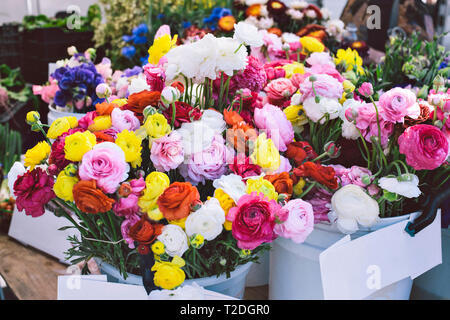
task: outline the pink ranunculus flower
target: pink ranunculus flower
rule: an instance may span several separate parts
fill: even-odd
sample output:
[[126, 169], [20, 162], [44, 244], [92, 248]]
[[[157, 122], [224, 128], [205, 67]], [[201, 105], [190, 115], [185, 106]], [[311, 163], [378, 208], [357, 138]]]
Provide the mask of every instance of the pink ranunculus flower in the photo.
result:
[[321, 65], [328, 65], [334, 67], [335, 65], [332, 59], [332, 58], [328, 52], [313, 52], [306, 60], [306, 61], [310, 66]]
[[357, 166], [352, 166], [351, 168], [347, 168], [341, 165], [330, 165], [335, 171], [336, 176], [338, 177], [338, 181], [340, 182], [341, 186], [345, 186], [350, 184], [354, 184], [359, 186], [363, 188], [368, 187], [362, 180], [364, 176], [369, 176], [373, 175], [369, 169]]
[[181, 135], [177, 131], [173, 131], [168, 135], [164, 136], [158, 139], [154, 140], [152, 144], [150, 158], [153, 164], [158, 171], [165, 172], [175, 169], [183, 162], [184, 158], [184, 153]]
[[14, 194], [16, 197], [16, 204], [19, 211], [25, 210], [25, 214], [34, 217], [39, 217], [45, 213], [44, 205], [48, 203], [52, 199], [56, 197], [53, 188], [54, 183], [53, 178], [40, 168], [35, 168], [34, 170], [26, 172], [18, 177], [14, 184]]
[[133, 131], [135, 131], [140, 128], [140, 123], [139, 119], [135, 116], [133, 112], [129, 110], [122, 110], [119, 108], [114, 108], [111, 114], [111, 118], [112, 126], [120, 132], [124, 130]]
[[314, 223], [318, 223], [322, 221], [329, 221], [328, 216], [329, 211], [330, 213], [331, 206], [331, 202], [332, 194], [325, 189], [321, 188], [315, 188], [308, 194], [305, 200], [309, 202], [313, 206], [314, 216]]
[[138, 213], [140, 209], [138, 205], [138, 201], [142, 191], [146, 188], [145, 180], [141, 177], [138, 179], [134, 179], [129, 182], [129, 187], [131, 187], [130, 193], [125, 197], [121, 197], [114, 203], [113, 209], [116, 215], [121, 216], [129, 217], [130, 216]]
[[368, 82], [364, 82], [360, 87], [359, 89], [358, 87], [358, 92], [362, 95], [366, 97], [370, 97], [374, 93], [372, 84]]
[[283, 172], [289, 172], [292, 170], [292, 166], [287, 158], [281, 155], [280, 156], [280, 164], [279, 168], [272, 173], [273, 174], [279, 174]]
[[279, 151], [287, 151], [287, 145], [293, 141], [294, 137], [294, 131], [291, 122], [287, 118], [284, 112], [280, 108], [270, 104], [266, 104], [263, 108], [259, 108], [255, 109], [254, 114], [254, 122], [257, 127], [262, 130], [266, 131], [267, 137], [273, 140], [275, 145]]
[[141, 219], [138, 215], [134, 214], [133, 214], [129, 216], [122, 222], [121, 227], [121, 233], [123, 238], [127, 243], [130, 249], [134, 249], [135, 248], [134, 241], [129, 235], [129, 229]]
[[82, 180], [94, 180], [97, 182], [97, 186], [106, 193], [114, 193], [122, 181], [126, 180], [128, 176], [129, 166], [125, 159], [125, 154], [119, 146], [110, 142], [104, 142], [94, 146], [94, 148], [86, 153], [83, 157], [79, 169], [79, 175]]
[[49, 103], [54, 99], [56, 93], [59, 89], [58, 82], [50, 77], [49, 80], [49, 85], [42, 86], [34, 85], [32, 86], [33, 94], [36, 95], [41, 95], [41, 98], [44, 102]]
[[234, 155], [234, 151], [226, 147], [224, 139], [221, 135], [215, 135], [209, 147], [199, 152], [193, 154], [187, 159], [187, 163], [184, 163], [179, 167], [180, 173], [185, 179], [195, 185], [201, 183], [205, 184], [206, 180], [213, 180], [218, 178], [227, 172], [227, 164], [233, 162]]
[[103, 78], [103, 79], [107, 80], [112, 78], [113, 72], [111, 65], [111, 60], [108, 58], [104, 57], [101, 62], [95, 66], [97, 71]]
[[292, 83], [290, 79], [281, 78], [271, 81], [264, 89], [270, 101], [275, 104], [279, 104], [288, 99], [295, 93], [297, 89]]
[[295, 199], [288, 202], [283, 208], [283, 209], [288, 211], [288, 216], [286, 220], [282, 223], [276, 224], [274, 228], [274, 232], [279, 236], [290, 239], [296, 243], [301, 243], [305, 241], [309, 234], [313, 231], [314, 225], [314, 214], [313, 209], [311, 204], [307, 202], [300, 199]]
[[400, 153], [405, 154], [407, 164], [411, 166], [416, 170], [432, 170], [437, 168], [446, 161], [449, 151], [449, 142], [443, 133], [435, 126], [423, 124], [419, 124], [407, 128], [398, 139]]
[[237, 203], [237, 205], [229, 210], [226, 219], [232, 222], [232, 235], [237, 241], [238, 248], [252, 250], [254, 249], [263, 243], [271, 243], [277, 236], [274, 232], [275, 222], [278, 212], [282, 210], [281, 206], [276, 201], [265, 198], [262, 193], [253, 192], [253, 193], [242, 196]]
[[334, 78], [340, 82], [342, 83], [345, 79], [339, 72], [334, 65], [322, 64], [316, 64], [311, 67], [306, 69], [306, 74], [304, 75], [321, 74], [326, 74]]
[[379, 99], [379, 111], [382, 118], [387, 121], [394, 122], [403, 122], [405, 115], [415, 119], [420, 115], [420, 107], [418, 103], [415, 94], [411, 91], [407, 89], [399, 88], [394, 88], [382, 94]]
[[[343, 86], [338, 80], [331, 76], [327, 74], [316, 74], [313, 76], [317, 79], [314, 82], [314, 87], [316, 94], [320, 97], [325, 97], [333, 99], [341, 99], [343, 92]], [[303, 94], [302, 97], [303, 101], [311, 97], [315, 97], [315, 96], [309, 76], [299, 85], [300, 92]]]
[[143, 67], [144, 71], [144, 74], [146, 77], [147, 84], [150, 86], [152, 91], [157, 91], [161, 92], [164, 89], [166, 77], [164, 68], [163, 68], [159, 66], [155, 66], [151, 64], [148, 64]]
[[92, 112], [87, 112], [85, 116], [78, 120], [78, 126], [82, 128], [87, 130], [90, 125], [94, 123], [94, 120], [98, 115], [96, 111], [90, 111]]

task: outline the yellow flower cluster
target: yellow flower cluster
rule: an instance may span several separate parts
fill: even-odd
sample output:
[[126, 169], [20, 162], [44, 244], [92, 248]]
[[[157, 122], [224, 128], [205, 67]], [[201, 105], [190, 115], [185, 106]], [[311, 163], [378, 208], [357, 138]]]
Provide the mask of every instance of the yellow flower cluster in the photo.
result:
[[185, 279], [185, 273], [181, 268], [185, 265], [185, 261], [179, 256], [175, 256], [171, 262], [165, 261], [156, 261], [151, 270], [155, 271], [154, 278], [154, 284], [159, 287], [163, 289], [169, 290], [173, 289], [177, 287], [183, 283]]
[[81, 161], [84, 154], [92, 149], [96, 144], [96, 136], [88, 130], [84, 132], [77, 132], [66, 137], [65, 140], [64, 150], [65, 154], [65, 158], [71, 161], [75, 161], [76, 162]]
[[48, 157], [50, 153], [51, 149], [51, 147], [47, 142], [43, 141], [38, 143], [32, 148], [27, 150], [25, 154], [25, 159], [24, 163], [26, 167], [30, 167], [31, 170], [33, 170], [35, 166], [40, 164], [44, 162]]
[[362, 75], [364, 74], [364, 70], [362, 67], [363, 61], [361, 57], [359, 55], [357, 51], [350, 48], [345, 49], [347, 50], [341, 49], [338, 50], [336, 55], [335, 62], [336, 65], [342, 65], [344, 66], [346, 71], [350, 71], [354, 70], [355, 67], [356, 69], [357, 74]]
[[257, 177], [259, 178], [252, 178], [247, 180], [247, 186], [246, 191], [249, 195], [253, 192], [262, 193], [268, 198], [273, 200], [277, 200], [278, 198], [278, 194], [275, 189], [275, 188], [271, 182], [267, 180], [262, 177]]
[[142, 139], [138, 136], [132, 131], [131, 132], [126, 129], [119, 133], [118, 132], [115, 142], [125, 153], [125, 160], [130, 163], [133, 168], [140, 166], [142, 161], [141, 153], [142, 149], [141, 142], [142, 144]]
[[78, 126], [78, 121], [75, 117], [72, 116], [68, 117], [64, 117], [56, 119], [53, 121], [47, 133], [47, 137], [50, 139], [55, 139], [59, 137], [62, 134], [66, 132], [70, 129], [74, 128]]
[[149, 174], [145, 179], [146, 183], [146, 188], [143, 195], [139, 198], [138, 203], [139, 206], [143, 212], [147, 213], [150, 219], [157, 221], [162, 220], [163, 216], [158, 207], [157, 202], [159, 197], [170, 184], [169, 177], [165, 173], [157, 172], [156, 171]]
[[251, 161], [255, 164], [259, 165], [263, 168], [270, 170], [277, 170], [281, 163], [280, 154], [274, 143], [271, 139], [267, 139], [266, 133], [261, 133], [257, 138], [255, 142], [254, 149], [250, 157]]

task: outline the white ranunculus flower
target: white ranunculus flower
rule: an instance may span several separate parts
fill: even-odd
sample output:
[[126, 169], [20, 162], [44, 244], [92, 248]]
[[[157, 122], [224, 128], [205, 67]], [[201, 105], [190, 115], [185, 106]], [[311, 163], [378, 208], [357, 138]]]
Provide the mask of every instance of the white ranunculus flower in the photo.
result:
[[183, 229], [179, 225], [170, 224], [163, 226], [162, 233], [156, 238], [164, 244], [166, 253], [172, 257], [177, 256], [182, 257], [183, 253], [188, 250], [188, 243], [187, 236]]
[[205, 300], [205, 289], [194, 282], [192, 285], [184, 285], [174, 290], [165, 290], [167, 289], [159, 290], [155, 290], [151, 291], [148, 297], [149, 300]]
[[237, 24], [234, 25], [235, 29], [235, 32], [233, 38], [237, 40], [241, 43], [243, 43], [252, 47], [259, 47], [263, 45], [263, 40], [261, 34], [258, 33], [258, 29], [254, 26], [247, 23], [241, 21]]
[[299, 41], [300, 39], [301, 38], [296, 35], [292, 33], [288, 33], [286, 32], [282, 34], [282, 40], [286, 43], [300, 42]]
[[418, 187], [419, 179], [416, 175], [412, 174], [404, 174], [399, 177], [384, 177], [378, 180], [378, 184], [381, 188], [390, 192], [409, 198], [415, 198], [420, 196], [421, 192]]
[[263, 17], [262, 19], [261, 17], [258, 23], [258, 27], [261, 29], [267, 29], [271, 28], [274, 24], [274, 20], [272, 18], [268, 17]]
[[236, 204], [242, 195], [246, 195], [246, 184], [242, 181], [242, 177], [238, 175], [234, 174], [228, 174], [230, 175], [225, 175], [220, 178], [213, 181], [213, 185], [216, 189], [220, 188], [233, 199]]
[[306, 10], [305, 15], [310, 18], [313, 19], [317, 17], [317, 15], [315, 11], [311, 9], [310, 10]]
[[218, 73], [222, 71], [229, 76], [233, 76], [235, 71], [244, 70], [247, 65], [247, 58], [248, 54], [245, 47], [240, 47], [238, 52], [234, 53], [239, 46], [239, 42], [234, 39], [225, 37], [221, 37], [216, 40], [217, 47], [218, 52], [216, 64], [216, 70]]
[[327, 21], [325, 25], [326, 29], [326, 32], [331, 35], [338, 38], [343, 35], [345, 29], [345, 25], [344, 22], [338, 19], [334, 19]]
[[214, 239], [222, 232], [223, 228], [223, 224], [225, 221], [225, 214], [223, 210], [220, 205], [219, 201], [215, 198], [211, 198], [202, 205], [200, 209], [190, 214], [187, 218], [185, 224], [185, 228], [186, 232], [189, 237], [195, 234], [201, 234], [206, 240], [210, 241]]
[[312, 66], [318, 64], [324, 65], [326, 64], [334, 67], [335, 65], [333, 61], [333, 59], [328, 52], [313, 52], [306, 60], [306, 62], [310, 64]]
[[131, 82], [128, 88], [129, 95], [136, 93], [142, 92], [142, 91], [151, 89], [146, 80], [144, 76], [139, 75], [139, 76], [131, 80]]
[[352, 234], [358, 230], [358, 224], [364, 227], [370, 227], [376, 224], [379, 220], [379, 207], [377, 201], [370, 197], [360, 186], [349, 184], [339, 189], [332, 197], [331, 202], [332, 210], [329, 215], [330, 222], [335, 222], [340, 231], [346, 234]]
[[267, 3], [269, 1], [267, 0], [245, 0], [245, 4], [248, 6], [254, 5], [255, 4], [259, 4], [263, 5]]
[[15, 162], [8, 173], [7, 177], [8, 181], [8, 187], [10, 192], [10, 196], [16, 199], [15, 195], [14, 194], [14, 184], [19, 176], [24, 174], [27, 170], [26, 169], [21, 162]]
[[256, 27], [259, 27], [259, 21], [257, 17], [253, 16], [251, 16], [247, 17], [244, 21], [246, 23], [250, 25], [252, 25]]
[[291, 8], [286, 11], [287, 15], [292, 16], [290, 17], [294, 20], [299, 20], [303, 19], [304, 15], [301, 11]]
[[295, 1], [291, 1], [289, 5], [288, 4], [289, 7], [294, 9], [298, 9], [300, 10], [305, 8], [309, 5], [307, 1], [303, 1], [293, 0]]
[[176, 130], [180, 135], [182, 137], [182, 141], [185, 158], [189, 158], [191, 154], [199, 152], [208, 148], [211, 144], [213, 139], [216, 134], [215, 130], [211, 129], [205, 122], [199, 120], [188, 123], [183, 123], [180, 128]]
[[337, 99], [333, 99], [325, 97], [320, 97], [320, 102], [316, 103], [314, 97], [310, 97], [303, 102], [303, 108], [308, 118], [314, 122], [318, 122], [320, 120], [321, 125], [325, 122], [325, 118], [321, 118], [326, 114], [329, 114], [330, 119], [335, 119], [341, 114], [342, 106]]
[[226, 122], [224, 121], [223, 114], [217, 111], [212, 109], [208, 109], [203, 112], [202, 116], [200, 121], [201, 121], [212, 129], [216, 133], [221, 135], [226, 128]]
[[165, 104], [169, 104], [173, 103], [179, 99], [181, 95], [180, 91], [176, 88], [171, 86], [165, 86], [161, 93], [161, 99], [164, 103]]

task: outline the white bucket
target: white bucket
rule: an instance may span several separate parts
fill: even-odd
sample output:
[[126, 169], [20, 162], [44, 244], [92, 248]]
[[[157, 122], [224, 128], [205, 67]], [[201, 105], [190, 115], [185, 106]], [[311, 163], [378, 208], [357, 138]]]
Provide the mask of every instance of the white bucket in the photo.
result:
[[[321, 278], [321, 273], [319, 259], [319, 255], [330, 246], [345, 236], [339, 231], [335, 225], [324, 223], [314, 225], [314, 229], [304, 243], [300, 244], [295, 243], [289, 239], [279, 238], [274, 241], [270, 256], [269, 299], [274, 300], [320, 300], [324, 299]], [[412, 284], [412, 280], [409, 277], [398, 282], [379, 290], [366, 299], [382, 299], [405, 300], [409, 299]], [[370, 228], [362, 229], [350, 236], [355, 239], [368, 233], [410, 218], [412, 214], [418, 216], [419, 212], [407, 215], [381, 219], [379, 223]]]
[[[243, 298], [245, 289], [245, 280], [252, 264], [251, 262], [239, 266], [231, 273], [228, 279], [224, 273], [218, 277], [214, 276], [190, 280], [186, 280], [183, 284], [188, 285], [192, 285], [194, 282], [208, 290], [220, 293], [229, 296], [241, 299]], [[102, 273], [108, 275], [108, 281], [136, 285], [142, 285], [142, 277], [134, 274], [129, 274], [126, 280], [121, 275], [118, 269], [109, 264], [96, 259]]]
[[422, 300], [427, 299], [431, 299], [435, 300], [440, 299], [450, 299], [450, 286], [448, 285], [450, 277], [450, 229], [442, 229], [442, 264], [437, 266], [415, 279], [411, 297], [413, 300], [418, 299]]
[[266, 251], [259, 256], [259, 263], [253, 263], [251, 267], [248, 275], [246, 281], [246, 287], [254, 287], [268, 285], [269, 281], [269, 277], [270, 271], [269, 269], [270, 265], [270, 251]]
[[49, 105], [49, 112], [47, 117], [48, 119], [47, 123], [49, 125], [53, 124], [51, 123], [58, 118], [69, 116], [73, 116], [77, 118], [78, 120], [82, 118], [82, 117], [86, 115], [85, 113], [76, 113], [61, 111], [57, 110], [51, 105]]

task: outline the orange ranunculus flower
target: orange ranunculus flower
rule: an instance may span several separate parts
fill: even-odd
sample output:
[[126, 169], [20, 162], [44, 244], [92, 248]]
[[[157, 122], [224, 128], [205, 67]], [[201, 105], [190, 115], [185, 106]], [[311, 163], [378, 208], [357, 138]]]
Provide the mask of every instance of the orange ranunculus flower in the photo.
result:
[[227, 130], [226, 134], [226, 138], [229, 143], [234, 146], [238, 153], [246, 153], [248, 150], [248, 141], [255, 141], [258, 135], [256, 130], [254, 128], [242, 121], [237, 124], [233, 125], [233, 127]]
[[96, 137], [97, 145], [98, 143], [107, 142], [115, 142], [115, 141], [114, 137], [109, 134], [106, 133], [102, 131], [97, 131], [93, 132]]
[[97, 113], [101, 116], [106, 115], [111, 115], [113, 109], [119, 107], [117, 104], [105, 102], [101, 102], [103, 103], [99, 103], [95, 105]]
[[158, 223], [154, 223], [150, 222], [146, 215], [143, 215], [141, 219], [132, 226], [130, 227], [129, 231], [129, 235], [132, 239], [140, 244], [150, 244], [162, 233], [163, 225]]
[[106, 212], [112, 209], [112, 205], [113, 205], [115, 201], [104, 194], [101, 190], [97, 188], [95, 180], [80, 180], [73, 188], [73, 195], [75, 203], [78, 209], [84, 212], [94, 214]]
[[173, 182], [159, 197], [157, 201], [159, 209], [163, 215], [167, 220], [177, 220], [182, 219], [188, 216], [191, 211], [192, 207], [199, 203], [200, 203], [200, 196], [197, 188], [188, 182]]
[[309, 33], [308, 36], [313, 37], [323, 42], [324, 40], [327, 36], [326, 32], [323, 30], [317, 30]]
[[253, 16], [258, 17], [261, 15], [261, 4], [253, 4], [247, 8], [245, 12], [247, 17], [249, 16]]
[[266, 32], [275, 34], [280, 37], [282, 36], [282, 32], [281, 29], [273, 27], [274, 28], [270, 28], [266, 30], [268, 31]]
[[244, 121], [244, 119], [240, 116], [238, 112], [233, 110], [228, 111], [227, 109], [224, 109], [223, 114], [224, 115], [224, 119], [229, 126], [233, 126], [240, 123]]
[[184, 92], [184, 88], [185, 90], [184, 84], [180, 81], [175, 81], [170, 85], [173, 87], [179, 90], [182, 95]]
[[225, 16], [219, 19], [218, 24], [219, 28], [223, 31], [228, 32], [230, 32], [234, 30], [234, 24], [236, 23], [236, 19], [231, 15], [227, 15], [229, 16]]
[[[326, 28], [323, 26], [316, 24], [309, 24], [301, 29], [295, 34], [300, 37], [307, 36], [317, 37], [318, 36], [313, 36], [311, 33], [319, 31], [324, 31]], [[326, 34], [325, 35], [326, 37]]]
[[286, 194], [290, 197], [292, 195], [293, 191], [293, 181], [290, 177], [289, 173], [287, 172], [283, 172], [279, 174], [268, 175], [264, 176], [264, 179], [268, 180], [270, 182], [274, 185], [275, 189], [279, 194], [284, 193], [282, 194]]
[[160, 100], [161, 93], [158, 91], [153, 91], [145, 90], [139, 93], [135, 93], [129, 96], [127, 104], [122, 107], [123, 110], [129, 110], [133, 111], [138, 119], [142, 122], [143, 120], [143, 111], [148, 105], [157, 106]]

